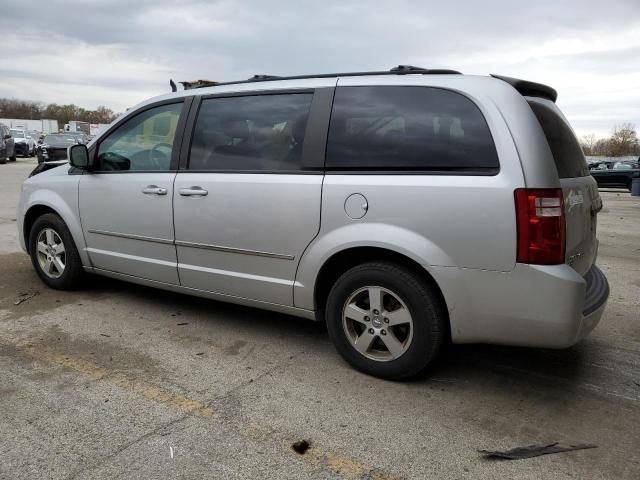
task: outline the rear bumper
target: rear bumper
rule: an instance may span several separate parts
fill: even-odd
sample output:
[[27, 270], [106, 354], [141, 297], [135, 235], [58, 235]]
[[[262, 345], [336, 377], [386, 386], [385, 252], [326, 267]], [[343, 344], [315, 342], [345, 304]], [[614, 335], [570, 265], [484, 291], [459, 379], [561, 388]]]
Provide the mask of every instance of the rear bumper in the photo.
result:
[[603, 273], [595, 265], [584, 278], [567, 265], [543, 266], [517, 264], [511, 272], [500, 272], [440, 267], [429, 268], [442, 290], [449, 310], [452, 339], [454, 343], [486, 343], [551, 348], [567, 348], [587, 336], [597, 325], [604, 311], [609, 293], [608, 283]]
[[610, 291], [608, 282], [606, 276], [597, 266], [593, 265], [589, 272], [585, 276], [586, 285], [585, 298], [582, 315], [582, 319], [577, 341], [585, 338], [596, 326], [599, 322], [607, 303]]

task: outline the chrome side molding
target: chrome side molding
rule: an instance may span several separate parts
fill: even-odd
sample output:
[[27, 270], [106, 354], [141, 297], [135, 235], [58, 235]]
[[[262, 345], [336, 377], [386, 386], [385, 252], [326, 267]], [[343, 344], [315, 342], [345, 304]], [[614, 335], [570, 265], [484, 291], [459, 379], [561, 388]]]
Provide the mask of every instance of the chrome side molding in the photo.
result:
[[291, 255], [282, 254], [267, 252], [228, 247], [199, 243], [182, 241], [176, 240], [174, 245], [179, 246], [212, 250], [231, 253], [259, 256], [289, 260], [294, 260], [295, 256]]

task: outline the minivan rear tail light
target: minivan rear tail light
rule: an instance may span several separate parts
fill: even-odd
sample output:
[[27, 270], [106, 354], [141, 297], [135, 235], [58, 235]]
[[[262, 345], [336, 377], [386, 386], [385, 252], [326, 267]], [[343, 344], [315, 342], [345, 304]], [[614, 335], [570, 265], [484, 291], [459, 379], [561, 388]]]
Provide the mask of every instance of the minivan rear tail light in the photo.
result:
[[515, 190], [516, 217], [517, 229], [517, 262], [522, 263], [547, 265], [565, 263], [565, 220], [562, 189], [532, 189], [524, 188]]

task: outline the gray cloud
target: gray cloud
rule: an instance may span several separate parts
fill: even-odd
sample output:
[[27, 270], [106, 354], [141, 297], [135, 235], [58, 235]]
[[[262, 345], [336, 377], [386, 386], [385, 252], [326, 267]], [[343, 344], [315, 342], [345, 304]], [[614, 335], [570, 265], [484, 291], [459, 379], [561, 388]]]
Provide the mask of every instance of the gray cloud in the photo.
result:
[[10, 50], [0, 48], [0, 94], [45, 101], [72, 102], [92, 108], [101, 102], [117, 110], [168, 89], [168, 78], [229, 80], [245, 78], [256, 73], [293, 74], [334, 71], [385, 69], [400, 63], [414, 63], [422, 66], [455, 68], [468, 73], [505, 73], [551, 84], [561, 92], [559, 102], [578, 131], [605, 133], [617, 122], [630, 121], [640, 124], [640, 95], [636, 93], [640, 72], [640, 3], [636, 0], [559, 2], [542, 0], [528, 6], [514, 1], [457, 2], [407, 1], [386, 2], [346, 1], [202, 1], [122, 0], [77, 2], [51, 1], [45, 2], [13, 2], [3, 7], [0, 29]]

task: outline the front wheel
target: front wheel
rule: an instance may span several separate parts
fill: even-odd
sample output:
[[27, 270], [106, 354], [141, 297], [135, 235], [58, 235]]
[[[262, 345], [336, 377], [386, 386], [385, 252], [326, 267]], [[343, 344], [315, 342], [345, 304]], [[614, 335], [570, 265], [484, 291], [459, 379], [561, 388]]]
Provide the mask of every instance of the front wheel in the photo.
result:
[[371, 375], [387, 379], [399, 380], [409, 378], [422, 372], [437, 355], [445, 338], [446, 313], [437, 295], [421, 275], [396, 264], [385, 262], [369, 262], [351, 268], [338, 279], [330, 292], [326, 307], [327, 326], [329, 334], [339, 353], [355, 368]]
[[29, 235], [29, 250], [33, 265], [36, 271], [45, 284], [55, 289], [70, 290], [77, 286], [83, 273], [82, 263], [70, 232], [63, 220], [56, 214], [46, 214], [36, 219]]

